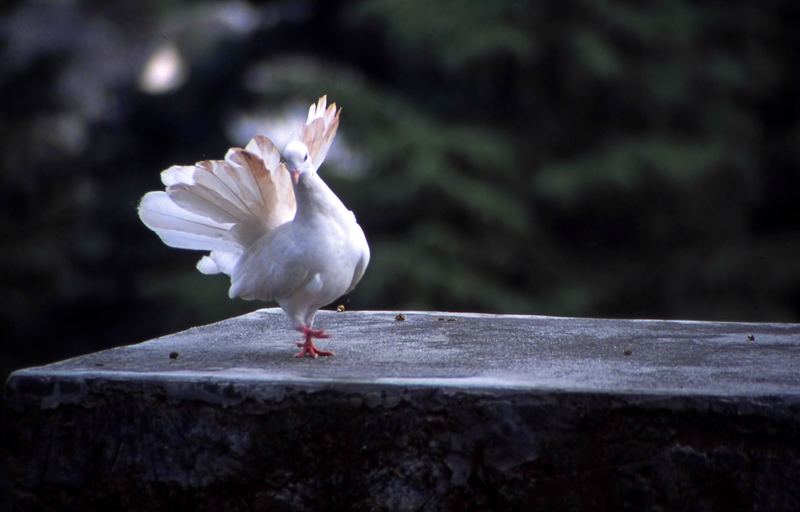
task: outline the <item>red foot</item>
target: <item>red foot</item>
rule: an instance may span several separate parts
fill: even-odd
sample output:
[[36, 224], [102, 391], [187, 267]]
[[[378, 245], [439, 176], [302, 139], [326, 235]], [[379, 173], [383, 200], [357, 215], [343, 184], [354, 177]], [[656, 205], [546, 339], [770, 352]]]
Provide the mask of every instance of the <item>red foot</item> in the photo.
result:
[[307, 355], [315, 359], [319, 356], [331, 356], [335, 355], [334, 352], [321, 350], [316, 347], [313, 341], [313, 338], [329, 338], [330, 336], [321, 329], [316, 330], [303, 326], [296, 329], [305, 335], [305, 340], [297, 343], [297, 346], [302, 348], [294, 357], [301, 358]]

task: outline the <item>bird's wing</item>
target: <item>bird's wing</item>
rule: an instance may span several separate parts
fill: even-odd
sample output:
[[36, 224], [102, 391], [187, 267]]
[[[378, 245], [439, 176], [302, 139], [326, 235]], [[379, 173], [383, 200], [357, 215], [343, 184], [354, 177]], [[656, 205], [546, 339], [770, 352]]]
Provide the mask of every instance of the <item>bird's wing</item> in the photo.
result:
[[229, 235], [233, 223], [217, 218], [212, 218], [189, 211], [180, 207], [164, 191], [156, 191], [145, 194], [139, 205], [139, 215], [144, 224], [155, 231], [166, 245], [177, 248], [207, 250], [234, 251], [241, 250], [241, 245]]
[[354, 269], [352, 280], [346, 292], [344, 293], [349, 293], [357, 286], [364, 274], [369, 263], [370, 257], [370, 250], [362, 229], [356, 223], [353, 229], [352, 227], [349, 234], [353, 244], [360, 248], [361, 255]]
[[366, 253], [362, 253], [362, 256], [356, 266], [354, 270], [352, 280], [350, 285], [345, 293], [350, 293], [357, 285], [360, 281], [364, 274], [368, 265], [370, 256], [367, 250]]
[[338, 127], [341, 109], [337, 110], [335, 102], [327, 107], [327, 97], [323, 96], [315, 103], [310, 106], [306, 122], [302, 129], [300, 139], [308, 148], [312, 163], [315, 170], [319, 169], [325, 158], [334, 140]]
[[230, 272], [238, 256], [254, 242], [294, 217], [296, 204], [289, 174], [281, 162], [280, 152], [268, 138], [258, 135], [244, 148], [231, 148], [223, 160], [209, 160], [199, 162], [193, 166], [173, 166], [162, 172], [161, 177], [166, 191], [147, 194], [140, 203], [139, 214], [142, 221], [162, 238], [166, 244], [174, 247], [215, 251], [198, 262], [198, 269], [205, 273]]
[[305, 264], [305, 250], [296, 238], [290, 223], [261, 239], [255, 244], [246, 250], [235, 266], [231, 275], [231, 286], [228, 293], [231, 298], [238, 297], [246, 299], [273, 300], [291, 296], [298, 290], [305, 286], [312, 276], [309, 266]]

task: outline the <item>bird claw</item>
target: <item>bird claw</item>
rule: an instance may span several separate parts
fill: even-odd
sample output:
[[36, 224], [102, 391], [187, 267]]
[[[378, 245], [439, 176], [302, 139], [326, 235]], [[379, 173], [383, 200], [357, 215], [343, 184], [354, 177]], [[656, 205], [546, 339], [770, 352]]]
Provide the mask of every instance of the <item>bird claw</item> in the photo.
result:
[[325, 339], [331, 336], [321, 329], [316, 330], [305, 326], [297, 327], [298, 331], [304, 334], [305, 339], [298, 342], [295, 344], [302, 349], [294, 356], [297, 358], [301, 358], [307, 356], [312, 357], [316, 359], [320, 356], [331, 356], [336, 355], [331, 351], [326, 351], [318, 349], [313, 342], [313, 338], [320, 338]]
[[320, 356], [332, 356], [336, 354], [331, 351], [326, 351], [318, 349], [312, 342], [300, 342], [296, 344], [302, 349], [294, 356], [297, 358], [301, 358], [307, 356], [317, 359]]

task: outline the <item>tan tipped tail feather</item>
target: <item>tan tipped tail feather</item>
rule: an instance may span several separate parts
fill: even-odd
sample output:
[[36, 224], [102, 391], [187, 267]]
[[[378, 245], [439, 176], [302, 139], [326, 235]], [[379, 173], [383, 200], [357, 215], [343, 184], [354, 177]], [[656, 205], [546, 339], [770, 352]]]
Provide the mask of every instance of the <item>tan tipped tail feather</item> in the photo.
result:
[[327, 96], [320, 97], [317, 103], [310, 106], [306, 123], [303, 128], [300, 139], [308, 148], [312, 163], [315, 169], [318, 169], [324, 160], [334, 140], [338, 127], [341, 109], [337, 110], [335, 102], [327, 107]]

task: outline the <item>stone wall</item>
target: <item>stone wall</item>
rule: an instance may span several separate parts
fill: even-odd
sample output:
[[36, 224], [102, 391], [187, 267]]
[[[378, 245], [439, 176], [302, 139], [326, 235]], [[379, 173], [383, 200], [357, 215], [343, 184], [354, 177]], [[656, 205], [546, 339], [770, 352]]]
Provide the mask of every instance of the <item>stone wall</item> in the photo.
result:
[[313, 361], [292, 359], [294, 335], [277, 310], [262, 311], [152, 341], [13, 373], [5, 388], [6, 443], [11, 506], [19, 510], [520, 510], [800, 510], [800, 325], [575, 319], [406, 312], [401, 322], [393, 312], [323, 313], [317, 323], [331, 330], [337, 357]]

